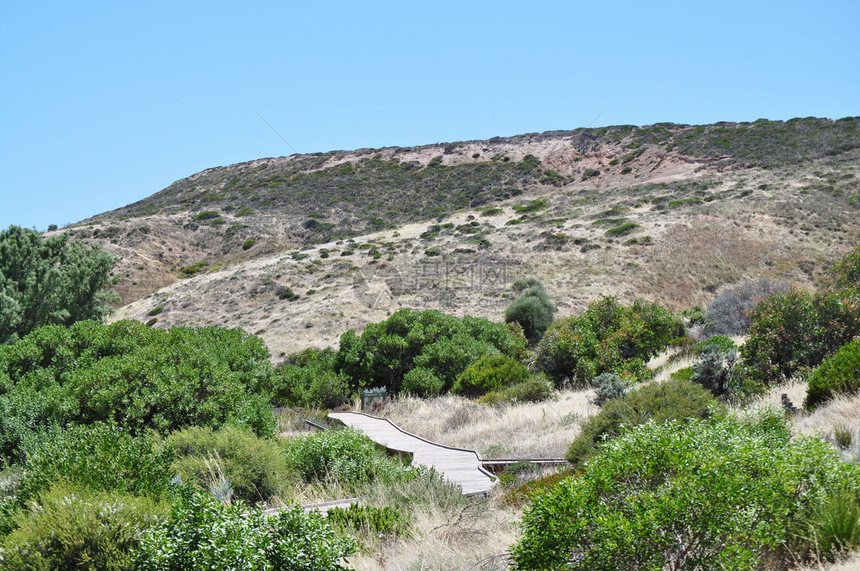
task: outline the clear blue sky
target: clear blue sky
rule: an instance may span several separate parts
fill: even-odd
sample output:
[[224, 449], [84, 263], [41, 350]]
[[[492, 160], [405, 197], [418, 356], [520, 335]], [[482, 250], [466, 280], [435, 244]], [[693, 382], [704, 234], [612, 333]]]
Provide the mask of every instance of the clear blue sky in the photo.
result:
[[860, 4], [857, 0], [697, 2], [616, 1], [524, 2], [505, 1], [363, 2], [151, 2], [2, 2], [0, 14], [0, 229], [15, 224], [39, 229], [69, 223], [134, 202], [204, 168], [294, 152], [256, 113], [264, 118], [299, 152], [432, 143], [612, 124], [695, 123], [860, 115]]

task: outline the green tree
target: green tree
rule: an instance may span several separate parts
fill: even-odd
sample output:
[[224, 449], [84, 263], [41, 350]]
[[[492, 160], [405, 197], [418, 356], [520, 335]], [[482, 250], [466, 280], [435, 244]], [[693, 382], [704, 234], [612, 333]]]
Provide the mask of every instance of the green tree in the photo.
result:
[[102, 320], [111, 310], [109, 303], [117, 298], [112, 288], [116, 281], [110, 276], [117, 259], [97, 245], [87, 245], [81, 242], [69, 242], [67, 234], [44, 238], [39, 232], [11, 225], [7, 230], [0, 231], [0, 343], [10, 343], [43, 325], [55, 324], [68, 325], [85, 319]]
[[513, 288], [520, 295], [507, 308], [505, 312], [505, 323], [518, 322], [530, 343], [535, 344], [540, 340], [553, 321], [555, 309], [541, 282], [535, 278], [521, 278], [514, 283]]

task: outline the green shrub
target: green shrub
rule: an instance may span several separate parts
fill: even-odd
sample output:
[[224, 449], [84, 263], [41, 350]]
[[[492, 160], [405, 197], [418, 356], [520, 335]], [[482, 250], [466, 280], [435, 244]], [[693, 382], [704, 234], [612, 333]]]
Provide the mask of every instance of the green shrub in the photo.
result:
[[242, 247], [243, 250], [247, 250], [254, 246], [256, 242], [257, 241], [253, 238], [249, 238], [243, 242]]
[[354, 542], [348, 538], [338, 537], [318, 512], [305, 513], [298, 507], [286, 508], [271, 516], [256, 510], [247, 510], [241, 502], [231, 506], [222, 504], [201, 493], [196, 493], [175, 505], [168, 519], [142, 536], [139, 550], [133, 555], [136, 568], [141, 571], [184, 571], [189, 569], [266, 571], [280, 569], [311, 571], [341, 569], [340, 560], [355, 551]]
[[23, 476], [18, 493], [18, 500], [23, 501], [35, 497], [57, 480], [67, 481], [94, 491], [115, 491], [128, 494], [157, 497], [165, 495], [169, 490], [173, 473], [170, 467], [170, 455], [164, 451], [154, 449], [152, 439], [146, 435], [134, 436], [122, 429], [102, 424], [84, 426], [71, 426], [34, 435], [23, 444]]
[[860, 338], [840, 348], [835, 354], [824, 361], [813, 373], [809, 381], [805, 404], [806, 408], [813, 409], [838, 394], [852, 394], [860, 390]]
[[286, 444], [286, 453], [289, 464], [305, 482], [336, 482], [345, 488], [371, 482], [391, 482], [405, 478], [409, 472], [398, 460], [384, 456], [377, 448], [375, 443], [363, 434], [348, 428], [342, 430], [322, 432], [305, 436], [294, 437]]
[[336, 528], [346, 531], [358, 532], [366, 536], [408, 536], [410, 529], [410, 518], [402, 512], [389, 506], [378, 507], [354, 503], [347, 508], [334, 507], [327, 511], [327, 521]]
[[540, 281], [533, 278], [527, 279], [522, 278], [514, 283], [514, 290], [520, 293], [519, 297], [514, 300], [506, 309], [504, 318], [506, 323], [516, 322], [521, 326], [527, 339], [533, 344], [537, 343], [552, 323], [555, 309]]
[[581, 476], [567, 479], [534, 500], [522, 516], [523, 537], [511, 550], [517, 569], [758, 569], [765, 557], [785, 567], [790, 559], [787, 550], [807, 510], [824, 502], [832, 490], [851, 482], [856, 490], [857, 468], [840, 462], [828, 444], [816, 438], [793, 439], [780, 414], [775, 412], [751, 421], [729, 417], [713, 421], [691, 420], [688, 424], [648, 422], [607, 443], [595, 461], [587, 463]]
[[439, 395], [444, 388], [445, 383], [437, 377], [431, 369], [423, 367], [417, 367], [404, 374], [401, 390], [402, 392], [414, 395], [420, 397], [431, 397]]
[[334, 362], [335, 352], [331, 349], [308, 349], [300, 353], [293, 355], [283, 364], [276, 369], [273, 379], [273, 400], [276, 404], [306, 408], [333, 408], [349, 402], [351, 393], [348, 382], [345, 376], [334, 371]]
[[271, 434], [275, 428], [269, 398], [272, 371], [267, 349], [261, 340], [240, 330], [174, 328], [167, 330], [149, 328], [139, 322], [121, 321], [106, 326], [84, 320], [69, 327], [49, 326], [38, 329], [14, 345], [0, 348], [0, 457], [7, 463], [20, 458], [18, 448], [23, 437], [51, 426], [100, 422], [114, 423], [133, 432], [143, 432], [152, 429], [165, 433], [190, 425], [218, 427], [227, 424], [250, 426], [259, 434]]
[[485, 355], [472, 364], [458, 377], [453, 386], [452, 392], [464, 396], [477, 397], [491, 391], [497, 391], [511, 385], [524, 382], [529, 379], [530, 374], [527, 368], [521, 363], [505, 355]]
[[803, 538], [808, 545], [808, 551], [816, 557], [826, 560], [834, 560], [839, 556], [854, 550], [860, 547], [860, 499], [857, 488], [846, 487], [834, 491], [825, 501], [813, 506], [805, 520], [806, 527], [801, 532]]
[[265, 502], [275, 496], [285, 497], [291, 482], [291, 475], [282, 444], [272, 439], [260, 438], [247, 428], [224, 427], [216, 431], [205, 427], [190, 427], [170, 434], [165, 440], [164, 447], [173, 457], [172, 470], [182, 476], [183, 482], [193, 482], [205, 490], [218, 485], [218, 477], [227, 477], [235, 497], [250, 503]]
[[738, 347], [730, 338], [722, 335], [717, 335], [698, 343], [693, 348], [693, 355], [702, 355], [710, 350], [715, 349], [723, 353], [729, 353], [733, 351], [737, 351]]
[[827, 284], [829, 287], [837, 289], [849, 289], [860, 288], [860, 244], [848, 254], [835, 264], [828, 273]]
[[670, 380], [682, 381], [686, 381], [690, 382], [694, 371], [692, 367], [686, 367], [677, 370], [670, 375]]
[[610, 237], [616, 237], [625, 236], [629, 234], [639, 227], [639, 225], [635, 223], [627, 223], [610, 229], [605, 232], [605, 236]]
[[594, 405], [601, 406], [608, 401], [613, 399], [622, 397], [633, 386], [630, 382], [619, 378], [618, 376], [612, 373], [602, 373], [595, 378], [592, 382], [592, 386], [595, 388], [596, 396], [594, 400]]
[[150, 310], [147, 314], [147, 316], [154, 316], [158, 315], [162, 313], [164, 309], [162, 306], [158, 306]]
[[195, 221], [206, 221], [215, 219], [221, 217], [217, 211], [207, 210], [209, 211], [203, 211], [199, 213], [195, 216]]
[[698, 385], [684, 381], [669, 380], [664, 382], [649, 384], [638, 388], [621, 397], [607, 401], [597, 415], [590, 417], [581, 424], [581, 431], [571, 444], [566, 455], [567, 460], [577, 467], [581, 467], [605, 441], [614, 438], [623, 432], [651, 420], [659, 422], [709, 418], [719, 411], [717, 403], [708, 391]]
[[748, 338], [741, 349], [743, 374], [751, 386], [750, 391], [754, 391], [758, 387], [772, 386], [790, 378], [802, 368], [814, 368], [844, 345], [860, 334], [860, 290], [825, 290], [814, 295], [794, 288], [789, 293], [773, 295], [757, 305], [750, 313], [751, 325]]
[[435, 311], [416, 312], [408, 308], [396, 312], [385, 321], [366, 326], [360, 337], [353, 331], [347, 331], [341, 338], [334, 368], [349, 380], [351, 391], [368, 386], [385, 386], [393, 395], [401, 392], [405, 374], [417, 367], [426, 369], [442, 382], [441, 392], [449, 390], [458, 376], [472, 363], [485, 354], [504, 354], [519, 360], [525, 355], [526, 341], [519, 326], [508, 326], [473, 317], [458, 318]]
[[117, 571], [133, 569], [131, 553], [138, 547], [141, 533], [168, 515], [170, 506], [166, 503], [157, 503], [150, 499], [114, 492], [94, 492], [82, 486], [58, 483], [41, 494], [31, 505], [31, 509], [20, 513], [14, 521], [15, 530], [3, 539], [3, 548], [0, 552], [0, 565], [5, 569], [93, 569]]
[[550, 376], [558, 386], [567, 383], [580, 387], [585, 386], [600, 373], [609, 372], [627, 380], [635, 381], [647, 378], [650, 374], [645, 367], [645, 361], [659, 352], [676, 336], [679, 327], [671, 313], [666, 309], [639, 299], [630, 307], [624, 307], [613, 297], [604, 297], [591, 303], [583, 314], [556, 321], [546, 334], [538, 346], [534, 362], [536, 368]]

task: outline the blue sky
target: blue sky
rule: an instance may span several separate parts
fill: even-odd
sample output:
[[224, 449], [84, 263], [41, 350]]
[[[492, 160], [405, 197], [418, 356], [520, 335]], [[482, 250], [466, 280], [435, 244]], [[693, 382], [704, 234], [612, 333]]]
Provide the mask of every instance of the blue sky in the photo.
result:
[[[132, 203], [202, 169], [265, 157], [363, 147], [406, 146], [590, 126], [662, 122], [704, 123], [813, 116], [836, 118], [860, 114], [860, 1], [705, 2], [581, 1], [560, 2], [324, 2], [150, 2], [2, 2], [0, 14], [0, 229], [15, 224], [44, 230], [50, 223], [62, 225]], [[288, 146], [259, 116], [263, 116], [292, 147]]]

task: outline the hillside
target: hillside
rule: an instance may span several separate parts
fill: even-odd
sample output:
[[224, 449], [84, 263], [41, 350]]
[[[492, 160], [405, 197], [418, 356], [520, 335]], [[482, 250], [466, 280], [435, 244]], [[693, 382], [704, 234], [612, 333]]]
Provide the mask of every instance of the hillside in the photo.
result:
[[709, 303], [718, 287], [746, 278], [768, 276], [810, 285], [827, 264], [858, 242], [860, 199], [858, 118], [831, 120], [808, 118], [783, 122], [725, 123], [703, 126], [666, 124], [583, 129], [408, 148], [367, 149], [265, 159], [202, 171], [132, 205], [85, 220], [66, 229], [79, 238], [98, 241], [120, 257], [120, 290], [125, 305], [114, 317], [153, 321], [155, 326], [212, 324], [242, 327], [265, 338], [276, 358], [306, 346], [334, 344], [345, 329], [381, 319], [402, 305], [499, 318], [507, 303], [506, 288], [519, 275], [536, 275], [545, 282], [562, 315], [574, 313], [599, 294], [608, 293], [627, 299], [640, 295], [676, 309]]

